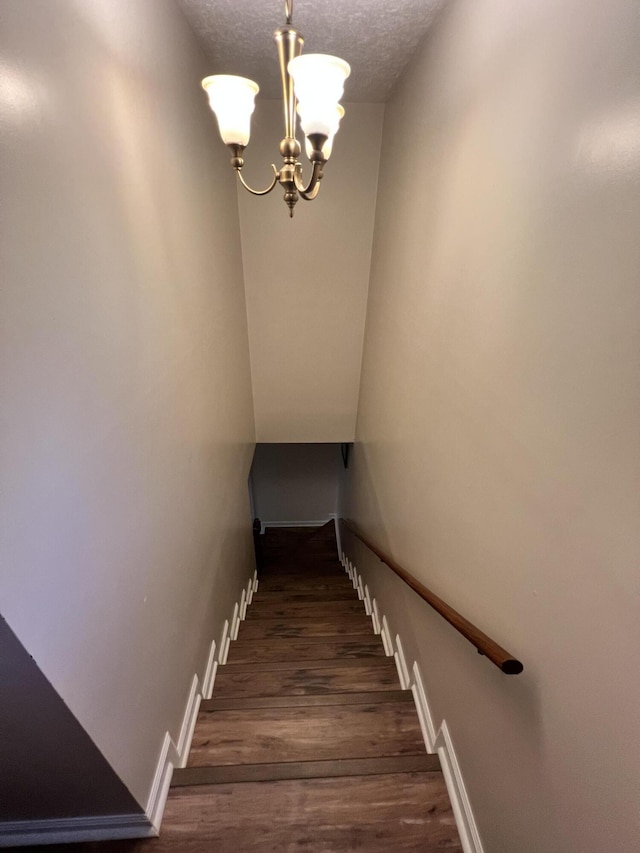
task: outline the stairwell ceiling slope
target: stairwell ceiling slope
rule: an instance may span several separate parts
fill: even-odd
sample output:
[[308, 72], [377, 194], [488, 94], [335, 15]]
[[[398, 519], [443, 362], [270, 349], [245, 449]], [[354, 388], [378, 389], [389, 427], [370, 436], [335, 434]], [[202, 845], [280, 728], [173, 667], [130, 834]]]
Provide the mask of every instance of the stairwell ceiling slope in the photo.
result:
[[[342, 57], [351, 65], [352, 73], [344, 100], [352, 102], [386, 102], [396, 82], [445, 0], [296, 0], [295, 23], [305, 38], [305, 51], [327, 53]], [[210, 63], [210, 72], [240, 75], [258, 81], [263, 98], [280, 99], [281, 85], [272, 34], [282, 16], [283, 0], [178, 0]]]

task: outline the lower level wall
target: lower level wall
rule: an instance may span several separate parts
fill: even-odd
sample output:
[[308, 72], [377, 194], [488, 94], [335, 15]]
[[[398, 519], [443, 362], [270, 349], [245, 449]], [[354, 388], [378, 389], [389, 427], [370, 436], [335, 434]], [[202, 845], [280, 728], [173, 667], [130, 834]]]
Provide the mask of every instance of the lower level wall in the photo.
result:
[[330, 443], [292, 443], [288, 444], [257, 444], [251, 471], [251, 484], [255, 514], [264, 523], [297, 524], [326, 522], [332, 514], [336, 512], [339, 477], [342, 466], [340, 444]]

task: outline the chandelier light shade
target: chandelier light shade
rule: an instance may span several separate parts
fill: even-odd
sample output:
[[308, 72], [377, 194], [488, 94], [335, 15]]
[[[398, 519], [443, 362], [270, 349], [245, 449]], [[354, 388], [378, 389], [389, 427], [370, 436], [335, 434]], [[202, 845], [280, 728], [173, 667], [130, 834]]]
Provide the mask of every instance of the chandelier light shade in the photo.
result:
[[[345, 111], [339, 102], [343, 94], [345, 82], [350, 73], [350, 66], [344, 60], [325, 54], [302, 55], [304, 38], [292, 25], [293, 0], [285, 0], [286, 24], [275, 31], [274, 36], [277, 46], [282, 80], [285, 134], [279, 146], [284, 165], [279, 169], [273, 164], [274, 176], [270, 185], [265, 190], [255, 190], [248, 186], [242, 175], [244, 149], [250, 140], [250, 122], [259, 85], [247, 78], [229, 75], [215, 75], [207, 77], [201, 83], [208, 95], [210, 105], [216, 116], [222, 141], [232, 150], [231, 164], [244, 187], [254, 195], [267, 195], [278, 183], [284, 188], [284, 199], [292, 216], [299, 197], [309, 201], [317, 196], [323, 174], [323, 167], [330, 157], [334, 138]], [[302, 164], [298, 160], [302, 148], [296, 138], [296, 126], [298, 114], [305, 137], [305, 152], [312, 166], [311, 176], [307, 184], [302, 180]]]
[[289, 62], [288, 69], [294, 83], [294, 89], [303, 131], [307, 137], [320, 132], [328, 137], [333, 135], [337, 129], [336, 121], [337, 109], [344, 90], [344, 83], [350, 72], [349, 64], [335, 57], [321, 54], [300, 55]]
[[[339, 127], [339, 123], [345, 112], [343, 107], [339, 104], [338, 104], [335, 111], [336, 113], [334, 125], [334, 128], [323, 145], [321, 150], [326, 162], [328, 161], [331, 155], [333, 144], [333, 139]], [[305, 148], [307, 157], [311, 159], [313, 149], [309, 138], [305, 138]], [[298, 105], [298, 113], [300, 113], [300, 109]]]
[[215, 75], [206, 78], [202, 81], [202, 85], [208, 95], [210, 105], [216, 116], [221, 137], [225, 144], [247, 146], [250, 136], [250, 123], [255, 104], [255, 97], [259, 90], [258, 85], [249, 79], [241, 77], [228, 75]]

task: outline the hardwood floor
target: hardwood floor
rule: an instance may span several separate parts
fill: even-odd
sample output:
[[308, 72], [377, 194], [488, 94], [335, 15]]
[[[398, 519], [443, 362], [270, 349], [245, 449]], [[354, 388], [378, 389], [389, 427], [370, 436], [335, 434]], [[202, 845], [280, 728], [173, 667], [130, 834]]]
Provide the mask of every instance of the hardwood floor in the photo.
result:
[[229, 654], [228, 663], [218, 671], [212, 699], [201, 703], [187, 768], [175, 771], [159, 839], [40, 847], [41, 851], [100, 851], [104, 853], [254, 853], [351, 853], [462, 852], [438, 757], [426, 753], [411, 692], [401, 690], [393, 660], [388, 658], [337, 558], [333, 525], [318, 529], [266, 529], [259, 588]]
[[[393, 853], [400, 851], [457, 851], [456, 833], [450, 806], [438, 772], [421, 772], [357, 777], [306, 779], [183, 788], [174, 791], [167, 806], [164, 832], [154, 850], [160, 852], [176, 850], [175, 841], [180, 842], [185, 853], [205, 851], [239, 851], [243, 853], [282, 853], [286, 851], [365, 851], [369, 853]], [[197, 838], [184, 835], [185, 825], [197, 827]]]
[[371, 663], [357, 658], [345, 667], [340, 663], [329, 666], [327, 661], [307, 661], [295, 668], [279, 669], [270, 669], [268, 663], [262, 665], [263, 669], [247, 671], [239, 666], [228, 666], [221, 670], [216, 685], [215, 694], [216, 698], [267, 696], [279, 695], [290, 696], [323, 693], [339, 693], [347, 691], [393, 690], [398, 688], [397, 672], [393, 662], [385, 657]]

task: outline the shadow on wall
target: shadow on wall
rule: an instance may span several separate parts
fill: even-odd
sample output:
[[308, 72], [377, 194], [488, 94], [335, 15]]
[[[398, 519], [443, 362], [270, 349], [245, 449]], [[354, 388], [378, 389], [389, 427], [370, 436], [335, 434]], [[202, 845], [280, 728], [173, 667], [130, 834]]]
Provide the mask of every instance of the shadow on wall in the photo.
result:
[[249, 486], [254, 514], [267, 526], [310, 526], [324, 524], [338, 509], [338, 497], [341, 474], [344, 469], [340, 443], [264, 443], [256, 446], [249, 482]]

